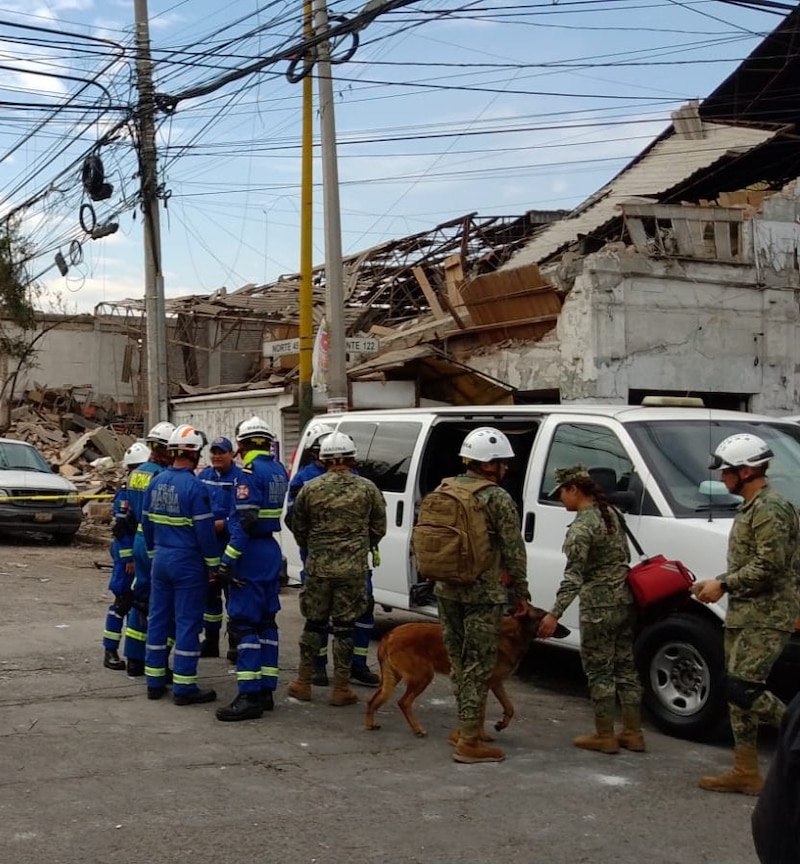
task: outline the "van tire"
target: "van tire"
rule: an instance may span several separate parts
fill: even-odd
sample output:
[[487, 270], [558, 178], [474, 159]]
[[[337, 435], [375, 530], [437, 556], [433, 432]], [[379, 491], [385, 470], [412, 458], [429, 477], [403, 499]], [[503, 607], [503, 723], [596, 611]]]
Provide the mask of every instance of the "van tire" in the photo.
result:
[[725, 671], [722, 626], [715, 621], [691, 613], [676, 613], [650, 625], [640, 634], [635, 647], [636, 662], [644, 685], [644, 704], [658, 729], [675, 737], [696, 740], [707, 740], [721, 736], [727, 725], [727, 704], [724, 692]]

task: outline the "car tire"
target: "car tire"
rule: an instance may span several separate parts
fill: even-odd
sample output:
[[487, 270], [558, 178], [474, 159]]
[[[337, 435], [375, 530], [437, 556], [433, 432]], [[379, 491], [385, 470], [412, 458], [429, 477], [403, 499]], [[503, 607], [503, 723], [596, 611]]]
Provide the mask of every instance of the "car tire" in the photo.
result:
[[676, 737], [697, 740], [707, 740], [721, 736], [727, 725], [727, 703], [724, 692], [725, 666], [721, 624], [696, 614], [676, 613], [650, 625], [641, 634], [635, 647], [636, 659], [644, 687], [644, 705], [659, 730]]

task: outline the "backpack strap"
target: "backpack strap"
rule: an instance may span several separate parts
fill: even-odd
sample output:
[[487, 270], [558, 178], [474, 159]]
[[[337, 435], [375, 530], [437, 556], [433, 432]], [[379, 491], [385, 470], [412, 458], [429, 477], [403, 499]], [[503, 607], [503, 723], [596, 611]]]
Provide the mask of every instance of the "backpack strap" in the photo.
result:
[[611, 509], [615, 512], [624, 531], [640, 558], [647, 558], [646, 553], [628, 525], [623, 513], [617, 508], [612, 506]]

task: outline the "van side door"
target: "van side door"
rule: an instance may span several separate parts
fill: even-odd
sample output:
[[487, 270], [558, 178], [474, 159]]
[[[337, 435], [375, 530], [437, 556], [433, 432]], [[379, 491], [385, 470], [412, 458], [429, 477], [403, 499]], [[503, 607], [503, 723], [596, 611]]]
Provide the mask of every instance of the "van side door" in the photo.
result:
[[408, 609], [411, 578], [410, 542], [414, 514], [414, 498], [416, 486], [416, 472], [424, 424], [421, 420], [346, 419], [338, 425], [338, 430], [352, 436], [357, 446], [357, 471], [363, 476], [373, 481], [381, 491], [386, 502], [387, 520], [387, 534], [380, 544], [380, 565], [372, 569], [373, 589], [376, 602], [388, 606]]
[[[595, 481], [609, 495], [626, 488], [634, 472], [634, 463], [616, 430], [617, 424], [612, 420], [601, 417], [586, 418], [562, 416], [549, 416], [540, 432], [529, 465], [524, 499], [523, 534], [527, 550], [529, 581], [534, 604], [546, 609], [551, 608], [563, 575], [566, 562], [562, 546], [567, 529], [575, 517], [557, 500], [550, 500], [549, 495], [555, 485], [555, 469], [579, 463], [586, 465]], [[579, 638], [579, 607], [576, 599], [566, 611], [561, 621], [573, 631], [566, 641], [577, 646]]]

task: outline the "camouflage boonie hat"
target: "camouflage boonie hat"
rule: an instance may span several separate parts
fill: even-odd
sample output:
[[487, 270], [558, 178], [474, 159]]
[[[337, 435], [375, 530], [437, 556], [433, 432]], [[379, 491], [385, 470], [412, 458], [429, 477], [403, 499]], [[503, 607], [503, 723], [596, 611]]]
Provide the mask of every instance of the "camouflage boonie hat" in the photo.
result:
[[563, 468], [556, 468], [555, 473], [556, 484], [551, 490], [547, 496], [554, 499], [562, 486], [592, 479], [586, 466], [582, 464], [577, 464]]

